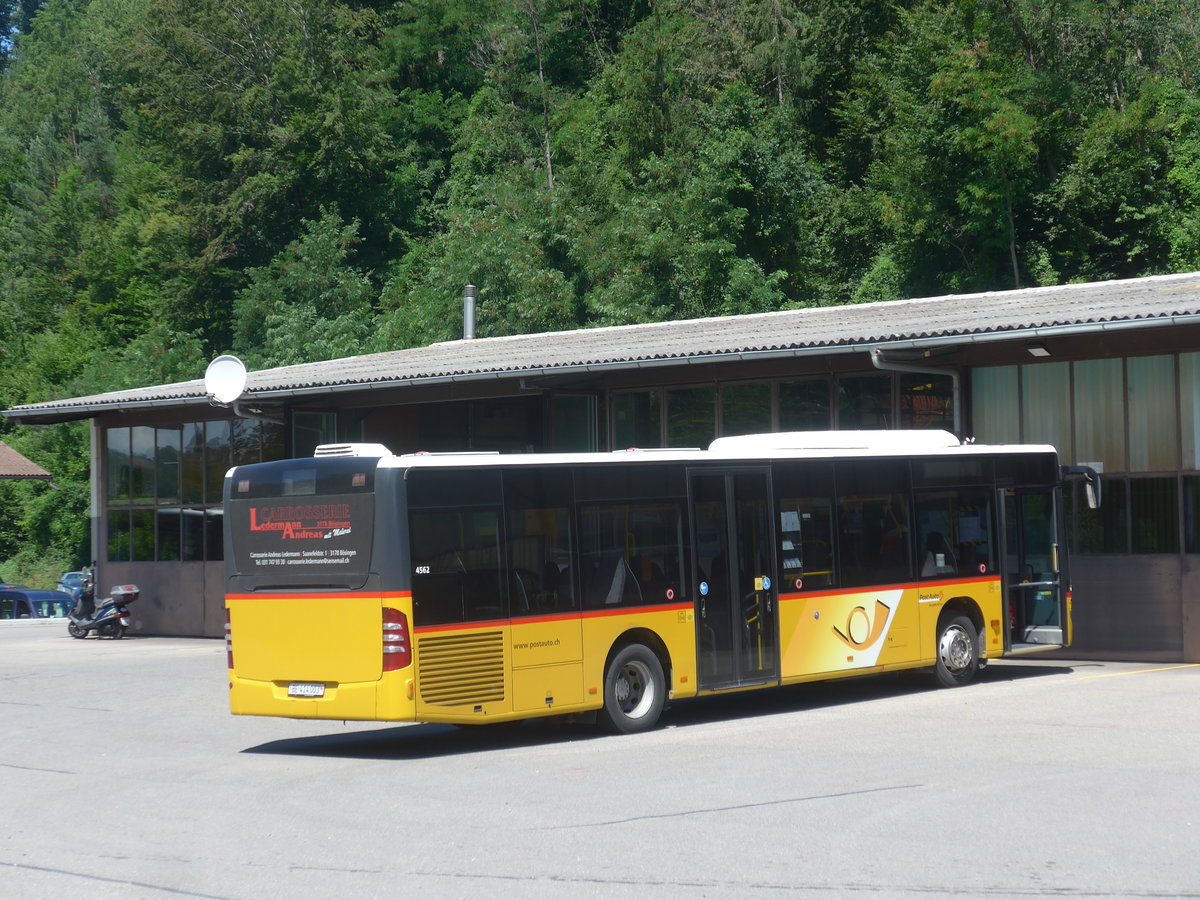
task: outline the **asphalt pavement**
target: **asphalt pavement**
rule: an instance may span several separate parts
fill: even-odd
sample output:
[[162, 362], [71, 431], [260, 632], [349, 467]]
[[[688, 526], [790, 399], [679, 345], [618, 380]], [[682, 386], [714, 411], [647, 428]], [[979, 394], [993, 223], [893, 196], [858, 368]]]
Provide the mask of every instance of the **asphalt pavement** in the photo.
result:
[[941, 691], [913, 675], [857, 679], [672, 703], [659, 729], [643, 735], [606, 736], [587, 726], [554, 720], [478, 728], [301, 721], [230, 716], [223, 641], [200, 639], [72, 640], [61, 622], [0, 622], [0, 900], [60, 898], [357, 898], [992, 897], [1123, 898], [1200, 897], [1200, 666], [1027, 659], [995, 662], [969, 687]]

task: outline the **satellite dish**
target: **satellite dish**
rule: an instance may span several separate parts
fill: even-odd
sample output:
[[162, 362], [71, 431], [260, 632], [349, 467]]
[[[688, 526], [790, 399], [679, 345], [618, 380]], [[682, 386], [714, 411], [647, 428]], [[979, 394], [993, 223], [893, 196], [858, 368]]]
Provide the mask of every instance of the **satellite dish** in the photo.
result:
[[234, 355], [221, 355], [211, 361], [206, 370], [205, 379], [205, 390], [216, 402], [226, 405], [233, 403], [244, 393], [247, 382], [247, 371], [243, 362]]

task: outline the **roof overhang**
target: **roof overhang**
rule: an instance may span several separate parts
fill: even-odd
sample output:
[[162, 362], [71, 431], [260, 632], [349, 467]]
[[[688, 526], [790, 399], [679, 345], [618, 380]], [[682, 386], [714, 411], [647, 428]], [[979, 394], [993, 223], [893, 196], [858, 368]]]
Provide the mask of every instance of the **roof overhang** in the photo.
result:
[[[445, 342], [430, 346], [252, 372], [239, 405], [249, 410], [276, 409], [289, 402], [351, 394], [464, 384], [587, 376], [716, 364], [878, 352], [921, 355], [1006, 342], [1025, 342], [1200, 324], [1200, 272], [1136, 279], [834, 307], [818, 307], [739, 316]], [[192, 381], [19, 406], [2, 412], [13, 423], [45, 424], [96, 417], [104, 414], [213, 407], [202, 379]]]
[[51, 474], [3, 442], [0, 442], [0, 480], [30, 480], [51, 481]]

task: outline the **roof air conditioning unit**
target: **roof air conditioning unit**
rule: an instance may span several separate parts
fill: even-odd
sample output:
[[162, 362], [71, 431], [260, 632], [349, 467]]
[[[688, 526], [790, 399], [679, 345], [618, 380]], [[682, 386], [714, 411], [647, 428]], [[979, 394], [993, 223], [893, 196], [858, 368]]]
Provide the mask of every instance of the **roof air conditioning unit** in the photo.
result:
[[318, 445], [314, 452], [314, 457], [389, 457], [394, 455], [385, 445], [377, 443], [341, 443]]

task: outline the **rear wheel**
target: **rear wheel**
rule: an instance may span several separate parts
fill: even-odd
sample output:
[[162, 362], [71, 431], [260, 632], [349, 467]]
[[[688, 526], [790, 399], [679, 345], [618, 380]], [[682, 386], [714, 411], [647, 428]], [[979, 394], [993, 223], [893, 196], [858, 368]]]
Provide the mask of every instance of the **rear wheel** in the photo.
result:
[[971, 619], [961, 613], [944, 617], [939, 624], [937, 640], [937, 658], [935, 666], [935, 676], [940, 686], [954, 687], [966, 684], [974, 678], [979, 668], [977, 631]]
[[662, 666], [656, 655], [644, 645], [632, 644], [624, 647], [613, 657], [606, 672], [604, 692], [604, 706], [601, 712], [602, 723], [610, 730], [619, 733], [632, 733], [648, 730], [656, 724], [665, 705], [666, 689]]
[[111, 622], [99, 626], [98, 635], [104, 637], [119, 638], [123, 632], [122, 627], [118, 624]]

